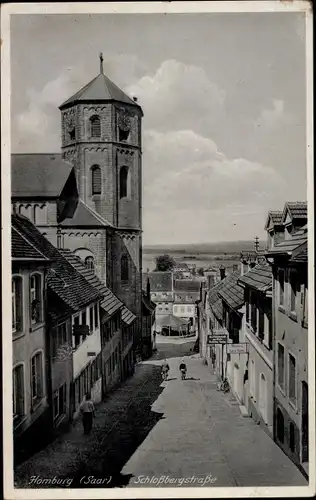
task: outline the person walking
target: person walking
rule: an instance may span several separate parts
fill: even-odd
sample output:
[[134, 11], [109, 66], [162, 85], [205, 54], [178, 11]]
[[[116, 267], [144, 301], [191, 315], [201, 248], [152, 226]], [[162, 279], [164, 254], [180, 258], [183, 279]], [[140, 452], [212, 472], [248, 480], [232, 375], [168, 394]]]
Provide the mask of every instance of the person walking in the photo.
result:
[[166, 359], [165, 359], [162, 365], [162, 374], [163, 380], [167, 380], [168, 376], [168, 371], [169, 373], [170, 368], [168, 364]]
[[85, 436], [86, 435], [90, 434], [92, 428], [93, 420], [94, 416], [95, 418], [95, 411], [93, 402], [91, 399], [91, 395], [89, 391], [88, 393], [86, 393], [84, 401], [81, 403], [80, 408], [80, 412], [81, 412], [84, 431]]
[[185, 362], [184, 364], [184, 360], [182, 360], [179, 366], [179, 369], [181, 373], [181, 378], [183, 381], [186, 377], [187, 368]]

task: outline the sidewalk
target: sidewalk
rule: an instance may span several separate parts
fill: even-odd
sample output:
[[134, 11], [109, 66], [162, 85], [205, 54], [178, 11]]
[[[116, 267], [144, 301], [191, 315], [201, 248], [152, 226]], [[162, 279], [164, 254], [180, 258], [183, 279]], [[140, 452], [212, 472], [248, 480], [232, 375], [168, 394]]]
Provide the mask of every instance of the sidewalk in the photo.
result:
[[[96, 454], [99, 449], [104, 447], [109, 436], [115, 429], [133, 401], [137, 399], [137, 395], [142, 393], [151, 382], [152, 387], [148, 388], [148, 395], [153, 394], [153, 399], [157, 398], [157, 387], [161, 391], [159, 387], [161, 379], [160, 369], [152, 366], [139, 364], [136, 368], [134, 376], [124, 382], [120, 387], [110, 394], [106, 401], [96, 406], [96, 415], [91, 434], [87, 436], [83, 434], [81, 420], [75, 422], [68, 433], [62, 435], [47, 447], [24, 462], [16, 468], [14, 477], [15, 487], [19, 488], [46, 487], [42, 485], [34, 485], [31, 481], [31, 476], [37, 476], [41, 478], [66, 477], [75, 477], [83, 464], [88, 463], [91, 456]], [[153, 371], [157, 371], [157, 376], [153, 377]]]

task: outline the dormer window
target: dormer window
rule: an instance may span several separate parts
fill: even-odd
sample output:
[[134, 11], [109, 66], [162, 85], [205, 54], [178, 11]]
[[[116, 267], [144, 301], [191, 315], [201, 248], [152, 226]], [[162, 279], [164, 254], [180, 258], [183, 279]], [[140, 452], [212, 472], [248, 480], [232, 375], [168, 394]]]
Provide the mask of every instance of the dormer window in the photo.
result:
[[101, 124], [100, 117], [96, 115], [95, 115], [90, 118], [90, 127], [91, 137], [98, 138], [101, 136]]

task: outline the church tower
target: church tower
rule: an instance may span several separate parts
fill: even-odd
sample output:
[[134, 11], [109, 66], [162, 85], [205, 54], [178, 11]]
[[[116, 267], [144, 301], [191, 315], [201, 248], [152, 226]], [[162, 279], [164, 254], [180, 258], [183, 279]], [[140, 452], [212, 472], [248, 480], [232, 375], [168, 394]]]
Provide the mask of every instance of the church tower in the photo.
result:
[[128, 96], [120, 89], [104, 74], [102, 53], [100, 56], [100, 72], [96, 77], [60, 106], [62, 127], [62, 153], [64, 159], [74, 164], [80, 199], [102, 219], [107, 230], [106, 243], [102, 249], [103, 254], [106, 258], [108, 269], [106, 283], [137, 316], [141, 317], [141, 231], [142, 227], [141, 212], [141, 123], [143, 112], [136, 99]]

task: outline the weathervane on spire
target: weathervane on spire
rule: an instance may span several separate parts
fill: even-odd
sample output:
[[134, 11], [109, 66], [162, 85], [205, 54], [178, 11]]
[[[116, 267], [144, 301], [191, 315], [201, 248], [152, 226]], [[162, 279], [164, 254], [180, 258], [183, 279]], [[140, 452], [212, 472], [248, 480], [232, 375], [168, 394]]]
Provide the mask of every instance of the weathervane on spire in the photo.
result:
[[99, 56], [100, 60], [100, 73], [103, 74], [103, 54], [101, 51]]

